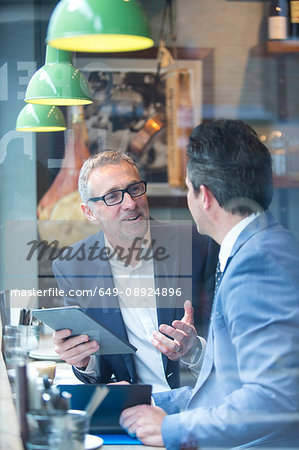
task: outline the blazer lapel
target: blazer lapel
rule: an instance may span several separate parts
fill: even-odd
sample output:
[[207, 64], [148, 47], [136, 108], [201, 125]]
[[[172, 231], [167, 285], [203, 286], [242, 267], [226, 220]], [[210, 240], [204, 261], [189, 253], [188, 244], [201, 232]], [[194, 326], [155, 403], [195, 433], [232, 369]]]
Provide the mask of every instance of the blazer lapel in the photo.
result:
[[[168, 260], [162, 261], [153, 260], [155, 283], [155, 289], [161, 293], [163, 288], [169, 289], [170, 287], [176, 289], [177, 279], [178, 264], [176, 259], [172, 257], [171, 260], [171, 264], [169, 264]], [[161, 295], [156, 295], [158, 326], [162, 324], [169, 324], [170, 326], [175, 317], [175, 305], [169, 304], [171, 297], [165, 297]], [[154, 225], [151, 229], [151, 235], [152, 239], [155, 239], [156, 245], [162, 245], [167, 249], [168, 244], [173, 250], [173, 234], [165, 233], [167, 227], [160, 225]], [[167, 373], [167, 367], [169, 360], [167, 356], [163, 355], [162, 356], [163, 365], [165, 373]]]
[[[190, 274], [188, 265], [183, 257], [190, 248], [190, 260], [191, 258], [191, 236], [189, 243], [186, 239], [190, 228], [172, 225], [170, 226], [151, 221], [151, 239], [155, 241], [155, 248], [161, 246], [165, 248], [166, 254], [170, 256], [163, 261], [158, 261], [154, 258], [153, 262], [154, 266], [155, 288], [161, 293], [163, 288], [166, 288], [168, 293], [170, 288], [175, 290], [181, 287], [182, 296], [178, 297], [169, 295], [165, 296], [161, 295], [156, 295], [158, 325], [163, 324], [167, 324], [171, 325], [174, 319], [178, 318], [179, 311], [182, 311], [182, 318], [184, 313], [183, 307], [183, 303], [187, 298], [191, 298], [191, 289], [186, 290], [186, 283], [191, 285], [192, 275], [192, 264], [190, 263]], [[164, 355], [162, 355], [164, 369], [166, 374], [173, 369], [171, 367], [173, 363]], [[191, 235], [191, 227], [190, 229], [190, 237]]]

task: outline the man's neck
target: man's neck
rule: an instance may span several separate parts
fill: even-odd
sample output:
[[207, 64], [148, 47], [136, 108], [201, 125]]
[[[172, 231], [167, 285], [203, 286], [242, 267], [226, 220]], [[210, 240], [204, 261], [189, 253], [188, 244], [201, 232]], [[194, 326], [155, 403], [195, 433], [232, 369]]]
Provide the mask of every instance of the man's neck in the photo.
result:
[[217, 217], [217, 221], [216, 219], [215, 224], [212, 237], [219, 245], [221, 245], [225, 237], [229, 232], [232, 228], [248, 216], [248, 215], [241, 216], [237, 214], [232, 214], [228, 212], [223, 209], [222, 209], [218, 212]]
[[142, 237], [136, 237], [132, 240], [126, 240], [116, 241], [109, 239], [106, 235], [106, 238], [111, 246], [115, 252], [115, 257], [119, 260], [126, 263], [128, 265], [134, 267], [138, 264], [140, 260], [140, 256], [142, 249], [144, 245], [144, 240], [148, 238], [146, 236]]

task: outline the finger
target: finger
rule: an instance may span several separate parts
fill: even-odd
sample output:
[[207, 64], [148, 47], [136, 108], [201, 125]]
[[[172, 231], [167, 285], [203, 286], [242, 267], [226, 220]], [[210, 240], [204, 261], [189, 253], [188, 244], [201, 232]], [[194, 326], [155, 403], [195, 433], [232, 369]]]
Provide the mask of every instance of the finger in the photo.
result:
[[81, 354], [65, 360], [67, 363], [80, 369], [81, 368], [86, 368], [88, 364], [90, 355], [91, 355], [90, 351], [86, 351]]
[[[157, 331], [153, 332], [153, 338], [154, 338], [159, 341], [165, 346], [174, 352], [178, 352], [180, 349], [180, 341], [170, 339]], [[181, 334], [180, 337], [181, 339]]]
[[89, 350], [93, 351], [94, 349], [98, 347], [98, 343], [95, 341], [88, 341], [88, 342], [77, 345], [75, 347], [69, 348], [62, 352], [62, 355], [64, 355], [68, 357], [72, 357], [76, 355], [81, 355], [87, 351]]
[[139, 425], [143, 422], [145, 416], [152, 407], [149, 405], [142, 404], [137, 406], [129, 408], [123, 411], [120, 416], [119, 422], [123, 429], [124, 428], [131, 435], [136, 435], [136, 430]]
[[62, 359], [69, 363], [69, 364], [77, 366], [85, 359], [99, 349], [99, 344], [95, 341], [91, 341], [89, 342], [75, 347], [65, 352], [60, 355]]
[[151, 341], [155, 348], [170, 359], [174, 361], [177, 361], [179, 358], [178, 354], [173, 352], [158, 341], [153, 338], [152, 337]]
[[67, 329], [62, 329], [64, 330], [55, 331], [52, 335], [52, 337], [54, 344], [59, 344], [64, 341], [64, 339], [70, 336], [71, 334], [71, 330]]
[[122, 412], [120, 416], [119, 422], [121, 426], [125, 429], [132, 425], [134, 418], [138, 410], [138, 407], [134, 406], [136, 407], [131, 407], [124, 410]]
[[[161, 333], [165, 334], [170, 337], [180, 342], [184, 337], [185, 335], [182, 331], [178, 330], [171, 326], [163, 324], [162, 323], [159, 327], [159, 330], [162, 332], [158, 334], [162, 336]], [[154, 332], [157, 333], [159, 332]], [[169, 340], [171, 341], [170, 338]]]
[[182, 348], [182, 347], [179, 341], [170, 339], [165, 336], [157, 331], [154, 331], [152, 339], [154, 339], [164, 346], [168, 350], [169, 350], [173, 353], [178, 353]]
[[194, 308], [193, 308], [190, 300], [186, 300], [184, 304], [184, 309], [185, 311], [184, 316], [182, 319], [183, 322], [193, 325], [194, 323]]
[[117, 382], [106, 383], [108, 384], [106, 385], [130, 385], [130, 383], [124, 380], [121, 381]]
[[132, 414], [124, 419], [122, 423], [120, 421], [120, 425], [130, 434], [131, 434], [136, 430], [134, 430], [137, 418], [136, 418], [134, 414]]
[[181, 330], [184, 334], [189, 336], [190, 335], [196, 334], [196, 332], [194, 326], [186, 323], [182, 321], [176, 320], [174, 322], [173, 320], [172, 326], [177, 330]]
[[89, 336], [87, 335], [79, 335], [74, 337], [73, 337], [60, 342], [59, 344], [55, 346], [55, 350], [57, 353], [61, 352], [65, 352], [81, 344], [89, 341]]

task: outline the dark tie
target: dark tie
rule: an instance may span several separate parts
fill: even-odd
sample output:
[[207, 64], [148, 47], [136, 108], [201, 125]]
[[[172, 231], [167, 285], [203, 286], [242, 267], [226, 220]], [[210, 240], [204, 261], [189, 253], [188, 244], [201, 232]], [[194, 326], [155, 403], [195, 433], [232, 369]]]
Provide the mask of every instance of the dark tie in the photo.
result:
[[218, 290], [221, 280], [223, 273], [220, 269], [220, 261], [218, 260], [216, 268], [215, 277], [215, 281], [214, 296], [214, 298]]

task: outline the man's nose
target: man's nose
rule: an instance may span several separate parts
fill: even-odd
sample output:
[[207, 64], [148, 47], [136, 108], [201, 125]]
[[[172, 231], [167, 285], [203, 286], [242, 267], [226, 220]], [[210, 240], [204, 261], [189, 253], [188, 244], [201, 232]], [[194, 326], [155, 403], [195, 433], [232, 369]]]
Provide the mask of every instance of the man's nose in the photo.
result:
[[122, 203], [122, 207], [126, 209], [135, 208], [136, 204], [135, 200], [131, 197], [129, 193], [125, 192], [124, 195], [124, 197]]

